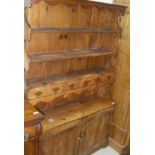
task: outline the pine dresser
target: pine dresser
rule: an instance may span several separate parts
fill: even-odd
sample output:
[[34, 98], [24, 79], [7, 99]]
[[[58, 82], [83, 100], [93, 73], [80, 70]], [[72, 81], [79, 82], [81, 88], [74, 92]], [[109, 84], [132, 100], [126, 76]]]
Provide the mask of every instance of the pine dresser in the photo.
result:
[[[81, 0], [31, 0], [25, 7], [25, 98], [33, 107], [44, 115], [44, 119], [40, 122], [41, 130], [37, 140], [38, 150], [37, 152], [29, 150], [24, 153], [27, 155], [89, 155], [100, 148], [108, 145], [109, 132], [113, 110], [114, 110], [114, 102], [111, 97], [111, 93], [112, 85], [115, 79], [115, 75], [112, 63], [113, 59], [117, 57], [117, 48], [116, 41], [121, 35], [121, 29], [119, 26], [118, 21], [120, 16], [124, 15], [126, 8], [122, 6]], [[27, 145], [25, 145], [25, 150], [27, 150]]]

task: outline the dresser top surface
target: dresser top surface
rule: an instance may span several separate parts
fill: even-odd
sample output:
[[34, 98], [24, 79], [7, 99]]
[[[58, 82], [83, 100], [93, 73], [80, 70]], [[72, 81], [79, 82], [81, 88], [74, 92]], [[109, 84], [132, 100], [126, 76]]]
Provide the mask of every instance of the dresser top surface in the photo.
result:
[[42, 121], [42, 128], [43, 132], [47, 131], [53, 128], [55, 128], [62, 125], [67, 123], [70, 122], [86, 117], [97, 112], [105, 110], [105, 113], [110, 110], [111, 112], [114, 106], [111, 100], [105, 100], [97, 98], [93, 97], [95, 98], [91, 98], [87, 101], [79, 102], [73, 103], [75, 104], [70, 104], [57, 108], [52, 111], [50, 111], [47, 113], [46, 113], [44, 121]]

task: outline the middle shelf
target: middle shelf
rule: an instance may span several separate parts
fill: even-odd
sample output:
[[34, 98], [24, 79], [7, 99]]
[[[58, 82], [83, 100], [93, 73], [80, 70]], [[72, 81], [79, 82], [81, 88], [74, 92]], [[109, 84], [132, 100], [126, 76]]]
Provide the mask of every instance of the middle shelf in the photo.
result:
[[30, 61], [31, 62], [36, 62], [51, 61], [55, 61], [74, 58], [90, 57], [99, 56], [108, 55], [112, 55], [116, 54], [116, 50], [113, 50], [105, 48], [97, 48], [99, 49], [94, 49], [78, 50], [67, 51], [59, 52], [47, 53], [41, 54], [29, 55]]

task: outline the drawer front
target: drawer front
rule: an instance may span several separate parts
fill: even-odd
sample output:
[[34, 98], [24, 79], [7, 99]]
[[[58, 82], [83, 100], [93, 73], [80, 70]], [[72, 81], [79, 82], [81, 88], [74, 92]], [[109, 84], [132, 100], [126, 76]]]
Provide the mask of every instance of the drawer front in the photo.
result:
[[84, 96], [87, 97], [95, 95], [96, 91], [96, 86], [91, 86], [87, 88], [84, 90]]
[[110, 82], [113, 81], [114, 77], [114, 73], [108, 72], [110, 73], [105, 73], [99, 76], [98, 81], [100, 83]]
[[51, 86], [51, 95], [55, 95], [63, 92], [64, 90], [64, 84], [62, 83], [60, 84], [55, 84]]
[[33, 88], [28, 91], [28, 99], [35, 99], [43, 97], [48, 95], [49, 94], [48, 89], [49, 88], [43, 87], [36, 87], [38, 88]]
[[79, 88], [79, 80], [75, 80], [77, 81], [66, 82], [65, 87], [65, 91], [69, 91]]
[[36, 127], [33, 125], [31, 126], [25, 127], [24, 130], [24, 134], [28, 135], [27, 136], [27, 140], [30, 140], [37, 137], [38, 135], [36, 131]]
[[97, 77], [93, 77], [93, 78], [82, 79], [80, 82], [80, 86], [81, 88], [93, 85], [97, 84], [96, 83]]
[[80, 93], [80, 89], [76, 89], [78, 90], [74, 90], [70, 92], [66, 92], [64, 95], [64, 102], [68, 102], [77, 101], [79, 98]]

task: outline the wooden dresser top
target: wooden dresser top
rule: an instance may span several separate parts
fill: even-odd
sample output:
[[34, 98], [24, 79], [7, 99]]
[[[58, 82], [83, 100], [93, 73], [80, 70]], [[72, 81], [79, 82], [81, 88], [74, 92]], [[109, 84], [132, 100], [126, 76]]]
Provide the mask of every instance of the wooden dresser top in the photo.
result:
[[105, 113], [108, 111], [112, 111], [114, 107], [113, 102], [110, 100], [105, 100], [97, 98], [93, 97], [95, 98], [91, 98], [87, 101], [77, 102], [73, 104], [69, 104], [55, 109], [54, 110], [49, 112], [45, 114], [45, 119], [41, 122], [42, 126], [43, 133], [51, 129], [53, 129], [59, 126], [61, 126], [67, 123], [72, 122], [79, 119], [83, 118], [96, 113], [97, 112], [104, 111]]

